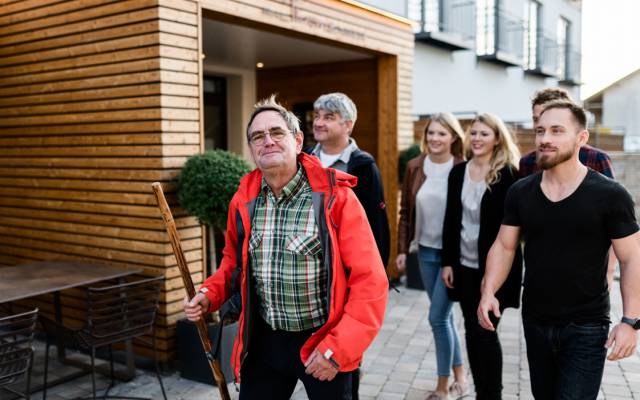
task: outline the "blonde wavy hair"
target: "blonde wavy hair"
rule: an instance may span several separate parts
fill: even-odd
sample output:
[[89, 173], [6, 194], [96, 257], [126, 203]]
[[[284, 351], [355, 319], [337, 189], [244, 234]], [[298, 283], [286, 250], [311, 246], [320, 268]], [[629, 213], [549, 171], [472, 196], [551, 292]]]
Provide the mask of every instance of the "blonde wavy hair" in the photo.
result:
[[454, 140], [451, 145], [451, 153], [454, 157], [463, 158], [464, 156], [464, 148], [465, 134], [457, 118], [450, 112], [444, 112], [433, 115], [422, 133], [422, 138], [420, 142], [420, 148], [423, 153], [428, 153], [427, 134], [429, 127], [433, 122], [437, 122], [440, 124], [453, 136]]
[[490, 169], [485, 179], [488, 186], [500, 180], [500, 170], [506, 166], [509, 165], [518, 170], [520, 156], [520, 152], [516, 144], [514, 137], [501, 119], [496, 115], [489, 113], [484, 113], [477, 116], [470, 124], [466, 134], [465, 147], [465, 152], [467, 159], [473, 158], [473, 154], [470, 144], [471, 137], [470, 133], [474, 122], [480, 122], [486, 124], [495, 134], [497, 139], [497, 143], [493, 150], [490, 162]]

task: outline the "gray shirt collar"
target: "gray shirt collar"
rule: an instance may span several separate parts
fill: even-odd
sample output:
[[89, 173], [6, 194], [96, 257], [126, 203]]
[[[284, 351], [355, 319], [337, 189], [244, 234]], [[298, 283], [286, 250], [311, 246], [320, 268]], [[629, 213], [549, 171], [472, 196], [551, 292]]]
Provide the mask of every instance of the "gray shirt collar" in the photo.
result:
[[[352, 153], [358, 149], [356, 142], [353, 138], [349, 138], [349, 142], [348, 146], [344, 148], [340, 155], [334, 164], [341, 162], [346, 165], [349, 161]], [[321, 149], [321, 144], [319, 143], [312, 149], [312, 155], [319, 157]]]

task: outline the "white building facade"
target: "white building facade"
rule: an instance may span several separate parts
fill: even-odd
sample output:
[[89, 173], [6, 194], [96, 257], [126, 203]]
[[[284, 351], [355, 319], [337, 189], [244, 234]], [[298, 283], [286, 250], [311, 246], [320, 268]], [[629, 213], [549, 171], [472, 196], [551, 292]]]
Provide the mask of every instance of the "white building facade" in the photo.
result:
[[535, 91], [545, 87], [558, 86], [568, 90], [574, 99], [579, 99], [581, 24], [580, 1], [560, 0], [408, 0], [408, 17], [416, 22], [415, 31], [416, 35], [413, 80], [413, 115], [419, 118], [443, 111], [450, 111], [461, 117], [472, 117], [479, 112], [493, 112], [508, 122], [530, 124], [530, 98]]
[[585, 105], [590, 111], [594, 113], [598, 128], [605, 133], [611, 133], [624, 134], [624, 150], [628, 152], [640, 152], [640, 68], [608, 86], [585, 100]]

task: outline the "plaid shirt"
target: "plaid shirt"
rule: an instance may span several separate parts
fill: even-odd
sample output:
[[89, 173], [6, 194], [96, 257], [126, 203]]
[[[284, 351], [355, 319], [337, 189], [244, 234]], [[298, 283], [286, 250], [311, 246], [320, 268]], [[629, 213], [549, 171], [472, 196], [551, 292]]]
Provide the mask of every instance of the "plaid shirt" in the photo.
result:
[[263, 178], [252, 221], [252, 231], [249, 243], [249, 253], [258, 296], [260, 300], [259, 312], [272, 328], [288, 331], [301, 331], [318, 327], [324, 324], [327, 318], [326, 309], [327, 272], [322, 263], [322, 250], [314, 213], [310, 186], [304, 169], [299, 167], [296, 175], [283, 189], [280, 197], [277, 199]]
[[[579, 153], [579, 160], [586, 166], [614, 180], [615, 178], [611, 161], [607, 154], [597, 149], [587, 145], [581, 147]], [[520, 159], [519, 168], [519, 176], [522, 178], [539, 171], [539, 169], [536, 163], [536, 152], [532, 151]]]

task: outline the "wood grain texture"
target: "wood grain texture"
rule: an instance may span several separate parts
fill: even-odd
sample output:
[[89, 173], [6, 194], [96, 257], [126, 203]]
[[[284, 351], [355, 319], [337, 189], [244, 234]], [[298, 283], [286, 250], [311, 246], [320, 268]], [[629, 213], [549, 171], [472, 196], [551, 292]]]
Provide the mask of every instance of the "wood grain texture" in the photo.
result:
[[[175, 353], [175, 321], [183, 315], [179, 306], [184, 295], [176, 261], [150, 186], [153, 181], [161, 181], [174, 210], [187, 265], [195, 283], [203, 281], [203, 235], [199, 223], [178, 206], [175, 196], [179, 171], [187, 158], [201, 150], [200, 105], [200, 65], [198, 4], [194, 1], [173, 0], [160, 6], [158, 0], [77, 0], [73, 1], [27, 0], [0, 7], [0, 197], [0, 265], [12, 265], [41, 260], [80, 260], [88, 264], [105, 263], [119, 267], [134, 266], [148, 275], [162, 274], [166, 277], [158, 319], [161, 359], [167, 359]], [[68, 321], [82, 318], [82, 300], [75, 290], [66, 290], [62, 297]], [[51, 312], [51, 299], [45, 295], [34, 299], [45, 313]], [[151, 350], [141, 347], [135, 350], [147, 355]]]
[[[293, 2], [277, 0], [27, 0], [5, 3], [0, 9], [0, 236], [0, 266], [40, 260], [68, 259], [143, 267], [144, 274], [164, 274], [167, 279], [158, 318], [161, 358], [167, 359], [175, 355], [175, 321], [183, 316], [180, 304], [185, 293], [161, 218], [151, 201], [150, 182], [161, 181], [174, 214], [190, 272], [196, 285], [202, 282], [204, 270], [204, 232], [197, 220], [178, 207], [175, 196], [176, 180], [186, 159], [203, 148], [202, 89], [202, 18], [210, 18], [360, 52], [369, 56], [337, 73], [327, 65], [297, 67], [296, 74], [314, 74], [314, 80], [282, 85], [286, 71], [260, 71], [257, 93], [278, 92], [290, 102], [312, 101], [322, 92], [344, 90], [355, 99], [361, 113], [354, 134], [360, 146], [375, 155], [383, 176], [392, 231], [395, 238], [395, 205], [396, 147], [412, 141], [411, 95], [413, 34], [408, 23], [339, 0], [297, 0]], [[64, 293], [71, 320], [81, 318], [75, 292]], [[38, 298], [44, 312], [48, 312], [49, 298]], [[149, 354], [149, 348], [135, 349], [141, 354]], [[271, 83], [266, 77], [281, 75]]]

